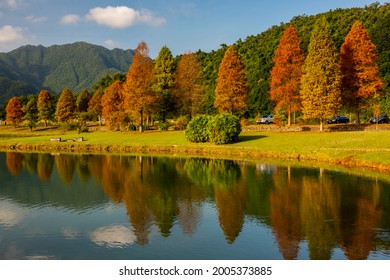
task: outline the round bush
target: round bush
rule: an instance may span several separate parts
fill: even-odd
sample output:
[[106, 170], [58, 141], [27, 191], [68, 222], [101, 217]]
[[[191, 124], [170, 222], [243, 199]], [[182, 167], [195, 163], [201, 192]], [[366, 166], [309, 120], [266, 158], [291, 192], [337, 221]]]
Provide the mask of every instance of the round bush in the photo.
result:
[[214, 116], [209, 124], [209, 137], [210, 141], [216, 144], [226, 144], [236, 142], [238, 141], [239, 134], [241, 133], [241, 126], [240, 121], [238, 117], [230, 114], [222, 114]]
[[201, 142], [205, 142], [209, 141], [208, 124], [210, 122], [211, 118], [210, 116], [204, 115], [200, 115], [191, 120], [188, 124], [185, 133], [185, 135], [188, 141], [197, 143]]

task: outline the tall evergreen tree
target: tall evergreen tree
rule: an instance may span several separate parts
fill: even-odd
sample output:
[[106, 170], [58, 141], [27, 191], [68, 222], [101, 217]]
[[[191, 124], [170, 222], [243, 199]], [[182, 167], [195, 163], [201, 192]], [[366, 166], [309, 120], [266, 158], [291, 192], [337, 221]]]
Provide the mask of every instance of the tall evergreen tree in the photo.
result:
[[316, 23], [311, 36], [308, 52], [303, 68], [303, 74], [301, 82], [301, 88], [300, 92], [302, 101], [302, 110], [305, 118], [314, 118], [320, 120], [320, 131], [323, 131], [324, 121], [328, 118], [336, 114], [340, 107], [341, 97], [340, 89], [341, 81], [341, 74], [339, 64], [339, 59], [333, 42], [330, 35], [328, 24], [325, 17], [321, 17]]
[[247, 88], [245, 72], [244, 66], [241, 61], [233, 46], [230, 46], [226, 51], [218, 71], [217, 85], [215, 91], [215, 98], [214, 105], [220, 113], [224, 112], [234, 114], [243, 114], [246, 107], [248, 89]]
[[205, 102], [205, 89], [203, 85], [202, 74], [202, 68], [197, 58], [196, 54], [192, 53], [187, 53], [182, 55], [179, 62], [175, 75], [175, 84], [173, 92], [175, 102], [181, 112], [186, 115], [189, 115], [191, 120], [195, 114], [202, 111], [202, 108]]
[[37, 100], [36, 95], [29, 95], [28, 98], [28, 100], [26, 104], [23, 108], [24, 114], [24, 120], [27, 121], [29, 127], [31, 131], [32, 131], [38, 121], [38, 115]]
[[158, 102], [156, 108], [156, 117], [163, 122], [165, 122], [169, 112], [173, 109], [172, 96], [172, 89], [174, 85], [175, 66], [175, 62], [171, 52], [167, 46], [163, 46], [160, 51], [155, 61], [154, 68], [155, 78], [153, 87], [156, 94], [158, 98]]
[[76, 103], [77, 111], [80, 112], [87, 112], [88, 110], [89, 102], [91, 98], [90, 93], [89, 94], [88, 90], [84, 89], [77, 97]]
[[340, 56], [340, 63], [342, 74], [342, 96], [343, 104], [356, 112], [357, 125], [360, 123], [360, 110], [370, 105], [374, 99], [378, 100], [380, 95], [384, 92], [383, 89], [384, 84], [380, 78], [377, 63], [378, 56], [376, 52], [376, 48], [370, 39], [367, 31], [361, 22], [355, 22], [341, 47]]
[[151, 105], [155, 103], [156, 98], [152, 88], [152, 84], [154, 77], [154, 69], [153, 62], [149, 56], [149, 48], [145, 42], [142, 42], [137, 45], [132, 63], [127, 74], [126, 82], [124, 86], [125, 104], [125, 108], [127, 112], [136, 112], [139, 116], [139, 128], [142, 133], [143, 129], [143, 124], [144, 114], [150, 109]]
[[43, 120], [45, 124], [45, 127], [47, 127], [47, 122], [53, 118], [54, 110], [55, 112], [54, 100], [50, 93], [46, 90], [42, 90], [39, 94], [37, 103], [38, 115], [39, 120]]
[[8, 102], [6, 108], [6, 121], [9, 123], [13, 124], [14, 128], [15, 127], [21, 122], [24, 115], [23, 108], [20, 97], [12, 97]]
[[300, 42], [298, 34], [294, 26], [290, 25], [284, 32], [278, 47], [275, 52], [273, 59], [274, 65], [271, 71], [270, 93], [270, 97], [272, 101], [276, 102], [276, 109], [280, 109], [288, 114], [288, 126], [291, 126], [291, 113], [295, 112], [300, 110], [300, 95], [299, 93], [302, 74], [302, 68], [304, 61], [304, 54], [300, 46]]
[[58, 122], [62, 123], [70, 121], [75, 115], [76, 106], [73, 93], [67, 88], [64, 88], [58, 101], [56, 109], [56, 117], [58, 121]]

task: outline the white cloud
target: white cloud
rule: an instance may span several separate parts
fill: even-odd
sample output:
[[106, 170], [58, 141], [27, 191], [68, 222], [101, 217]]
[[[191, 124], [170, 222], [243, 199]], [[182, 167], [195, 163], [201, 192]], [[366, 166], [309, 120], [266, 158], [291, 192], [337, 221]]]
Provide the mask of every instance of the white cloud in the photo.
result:
[[10, 25], [7, 25], [0, 28], [0, 43], [8, 43], [20, 41], [24, 40], [23, 32], [22, 28], [18, 27], [14, 27]]
[[109, 6], [105, 8], [97, 7], [90, 10], [86, 17], [87, 20], [96, 22], [101, 25], [105, 25], [114, 28], [124, 28], [132, 26], [139, 23], [142, 23], [155, 26], [159, 26], [165, 24], [166, 22], [165, 18], [155, 16], [149, 11], [144, 10], [140, 11], [124, 6], [119, 6], [115, 7]]
[[81, 17], [79, 15], [75, 14], [69, 14], [67, 15], [66, 15], [62, 17], [60, 22], [63, 24], [67, 24], [68, 25], [73, 24], [77, 24], [81, 19]]
[[32, 23], [41, 23], [46, 21], [48, 19], [45, 17], [36, 17], [32, 15], [26, 17], [24, 18]]
[[131, 229], [121, 225], [117, 225], [119, 226], [114, 226], [98, 228], [89, 235], [92, 242], [100, 246], [104, 246], [110, 248], [122, 248], [128, 246], [132, 244], [136, 241], [136, 237]]
[[104, 45], [108, 47], [108, 48], [112, 48], [119, 47], [120, 43], [111, 39], [106, 40], [104, 41]]
[[16, 9], [22, 6], [23, 4], [23, 0], [4, 0], [0, 2], [3, 5], [7, 7], [12, 9]]

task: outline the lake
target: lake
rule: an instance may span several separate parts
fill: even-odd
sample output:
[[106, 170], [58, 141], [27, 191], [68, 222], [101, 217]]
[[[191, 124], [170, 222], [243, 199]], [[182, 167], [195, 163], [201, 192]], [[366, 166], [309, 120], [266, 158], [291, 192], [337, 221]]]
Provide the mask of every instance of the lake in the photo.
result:
[[258, 259], [263, 260], [294, 259], [375, 259], [390, 260], [390, 174], [367, 175], [346, 169], [336, 170], [325, 168], [299, 166], [293, 163], [278, 164], [262, 161], [230, 160], [166, 156], [91, 155], [0, 152], [0, 259], [25, 259], [114, 260], [118, 259], [161, 260], [175, 259], [184, 260]]

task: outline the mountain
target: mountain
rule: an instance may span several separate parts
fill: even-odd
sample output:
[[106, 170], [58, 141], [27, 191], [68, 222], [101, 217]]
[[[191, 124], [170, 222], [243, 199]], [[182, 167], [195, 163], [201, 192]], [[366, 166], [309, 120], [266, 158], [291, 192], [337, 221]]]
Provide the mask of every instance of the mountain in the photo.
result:
[[61, 45], [55, 45], [48, 47], [40, 46], [24, 46], [7, 53], [0, 53], [0, 105], [13, 96], [20, 96], [38, 92], [42, 89], [47, 89], [52, 93], [59, 93], [66, 87], [75, 93], [80, 91], [85, 88], [90, 89], [92, 85], [101, 78], [110, 74], [121, 72], [127, 72], [130, 64], [132, 63], [133, 51], [117, 49], [110, 50], [103, 47], [83, 42], [76, 42], [76, 43]]

